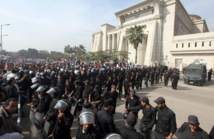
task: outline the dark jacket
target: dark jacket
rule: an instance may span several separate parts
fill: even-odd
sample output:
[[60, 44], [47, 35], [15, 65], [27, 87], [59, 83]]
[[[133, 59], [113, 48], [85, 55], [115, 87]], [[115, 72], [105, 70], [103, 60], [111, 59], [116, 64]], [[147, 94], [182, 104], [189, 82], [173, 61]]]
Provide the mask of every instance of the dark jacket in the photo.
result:
[[70, 128], [72, 125], [73, 121], [73, 117], [68, 110], [67, 112], [66, 110], [64, 118], [61, 120], [56, 119], [56, 122], [53, 132], [54, 139], [71, 139], [70, 132]]
[[46, 94], [43, 96], [42, 97], [39, 101], [37, 108], [37, 112], [44, 114], [46, 114], [48, 112], [50, 104], [52, 99], [49, 95]]
[[214, 126], [213, 126], [209, 134], [210, 139], [214, 139]]
[[166, 137], [167, 136], [171, 133], [175, 133], [177, 128], [176, 121], [176, 117], [174, 112], [166, 106], [167, 107], [161, 108], [163, 109], [158, 109], [156, 119], [157, 117], [156, 122], [156, 126], [155, 131], [160, 134]]
[[95, 128], [88, 129], [90, 130], [86, 133], [83, 133], [81, 130], [81, 128], [79, 128], [76, 135], [76, 139], [100, 139], [98, 137], [98, 133], [95, 129]]
[[0, 107], [0, 136], [6, 133], [18, 132], [21, 133], [21, 132], [20, 128], [16, 125], [16, 121], [12, 120], [11, 116], [9, 114], [4, 108], [5, 107]]
[[151, 105], [150, 108], [143, 108], [142, 113], [143, 111], [143, 116], [141, 120], [140, 126], [140, 130], [143, 132], [145, 132], [151, 130], [152, 130], [153, 127], [155, 123], [156, 119], [156, 111]]
[[120, 133], [122, 137], [122, 139], [143, 139], [143, 136], [134, 129], [135, 128], [129, 127], [124, 127], [120, 129]]
[[18, 91], [15, 85], [11, 85], [9, 84], [5, 87], [6, 97], [9, 98], [18, 98]]
[[140, 98], [136, 95], [134, 95], [132, 100], [129, 96], [126, 101], [125, 106], [127, 109], [135, 107], [140, 105]]
[[177, 134], [178, 139], [209, 139], [209, 136], [208, 135], [203, 129], [199, 128], [197, 132], [193, 134], [192, 132], [191, 134], [191, 130], [188, 123], [185, 123], [178, 129]]
[[101, 135], [100, 139], [101, 138], [102, 138], [111, 133], [114, 133], [116, 130], [115, 125], [113, 119], [113, 115], [104, 110], [102, 110], [98, 112], [96, 116], [97, 120], [97, 122], [96, 120], [99, 131]]

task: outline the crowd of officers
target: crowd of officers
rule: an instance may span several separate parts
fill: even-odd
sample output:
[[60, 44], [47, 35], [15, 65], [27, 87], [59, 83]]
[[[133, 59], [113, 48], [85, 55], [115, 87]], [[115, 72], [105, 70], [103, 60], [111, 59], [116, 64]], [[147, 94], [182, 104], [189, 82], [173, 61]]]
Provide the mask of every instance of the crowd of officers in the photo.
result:
[[[77, 139], [150, 139], [172, 139], [175, 135], [180, 139], [209, 139], [208, 135], [204, 130], [200, 128], [197, 116], [189, 115], [187, 123], [185, 123], [177, 130], [175, 113], [167, 106], [163, 97], [159, 97], [154, 102], [158, 105], [154, 108], [150, 103], [148, 97], [144, 96], [140, 97], [137, 95], [135, 90], [141, 90], [143, 84], [148, 87], [163, 81], [166, 87], [171, 79], [173, 89], [177, 89], [177, 85], [179, 78], [179, 72], [175, 69], [167, 69], [167, 67], [146, 67], [142, 68], [122, 66], [118, 65], [113, 66], [99, 65], [91, 65], [79, 64], [72, 68], [68, 65], [59, 66], [51, 65], [42, 65], [36, 67], [24, 66], [20, 68], [14, 68], [10, 71], [2, 70], [0, 77], [0, 99], [1, 103], [0, 112], [0, 139], [13, 138], [21, 138], [21, 128], [19, 127], [20, 121], [26, 111], [25, 109], [27, 104], [30, 106], [29, 118], [31, 123], [31, 139], [71, 139], [71, 128], [76, 118], [78, 122], [78, 130], [74, 134]], [[114, 118], [117, 102], [120, 98], [125, 100], [124, 116], [125, 125], [118, 129], [115, 124]], [[17, 105], [18, 105], [18, 126], [14, 120], [13, 116], [17, 111]], [[138, 131], [134, 128], [138, 119], [141, 119]], [[143, 117], [138, 117], [138, 114], [142, 109]]]

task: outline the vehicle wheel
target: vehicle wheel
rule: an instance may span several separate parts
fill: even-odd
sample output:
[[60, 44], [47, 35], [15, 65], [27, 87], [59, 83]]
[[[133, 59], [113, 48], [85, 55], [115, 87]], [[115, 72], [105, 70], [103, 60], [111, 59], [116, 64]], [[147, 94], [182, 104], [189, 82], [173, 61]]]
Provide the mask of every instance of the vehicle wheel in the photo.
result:
[[203, 86], [203, 83], [201, 82], [199, 82], [199, 86]]
[[189, 84], [189, 80], [187, 80], [187, 84]]

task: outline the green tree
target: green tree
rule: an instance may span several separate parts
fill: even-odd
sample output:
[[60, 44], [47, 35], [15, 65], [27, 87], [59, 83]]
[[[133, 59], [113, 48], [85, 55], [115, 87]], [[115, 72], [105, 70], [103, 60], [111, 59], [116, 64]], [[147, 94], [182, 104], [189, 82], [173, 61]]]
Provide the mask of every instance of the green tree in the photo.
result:
[[23, 49], [21, 51], [20, 49], [17, 53], [18, 56], [24, 58], [26, 58], [28, 55], [28, 51]]
[[87, 52], [84, 46], [83, 45], [75, 46], [71, 47], [70, 45], [66, 45], [64, 49], [64, 51], [65, 53], [70, 55], [71, 58], [77, 58], [81, 60], [86, 60], [87, 54]]
[[39, 56], [38, 57], [42, 59], [44, 59], [48, 58], [50, 54], [49, 53], [48, 51], [44, 50], [39, 50]]
[[38, 58], [38, 54], [39, 54], [37, 49], [29, 48], [28, 49], [28, 58]]
[[143, 31], [145, 27], [146, 26], [136, 26], [129, 28], [127, 31], [127, 36], [130, 43], [134, 46], [135, 52], [135, 64], [137, 64], [137, 51], [139, 44], [143, 42], [143, 39], [144, 35]]
[[71, 51], [71, 46], [69, 44], [65, 46], [64, 49], [64, 53], [69, 53], [70, 55]]

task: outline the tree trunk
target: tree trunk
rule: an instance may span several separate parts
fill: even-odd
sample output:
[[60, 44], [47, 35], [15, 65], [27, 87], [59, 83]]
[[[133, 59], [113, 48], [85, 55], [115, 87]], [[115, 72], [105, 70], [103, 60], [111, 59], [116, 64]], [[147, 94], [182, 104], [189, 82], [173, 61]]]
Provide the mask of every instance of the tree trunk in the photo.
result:
[[137, 64], [137, 47], [135, 47], [135, 54], [136, 52], [135, 57], [135, 64]]

